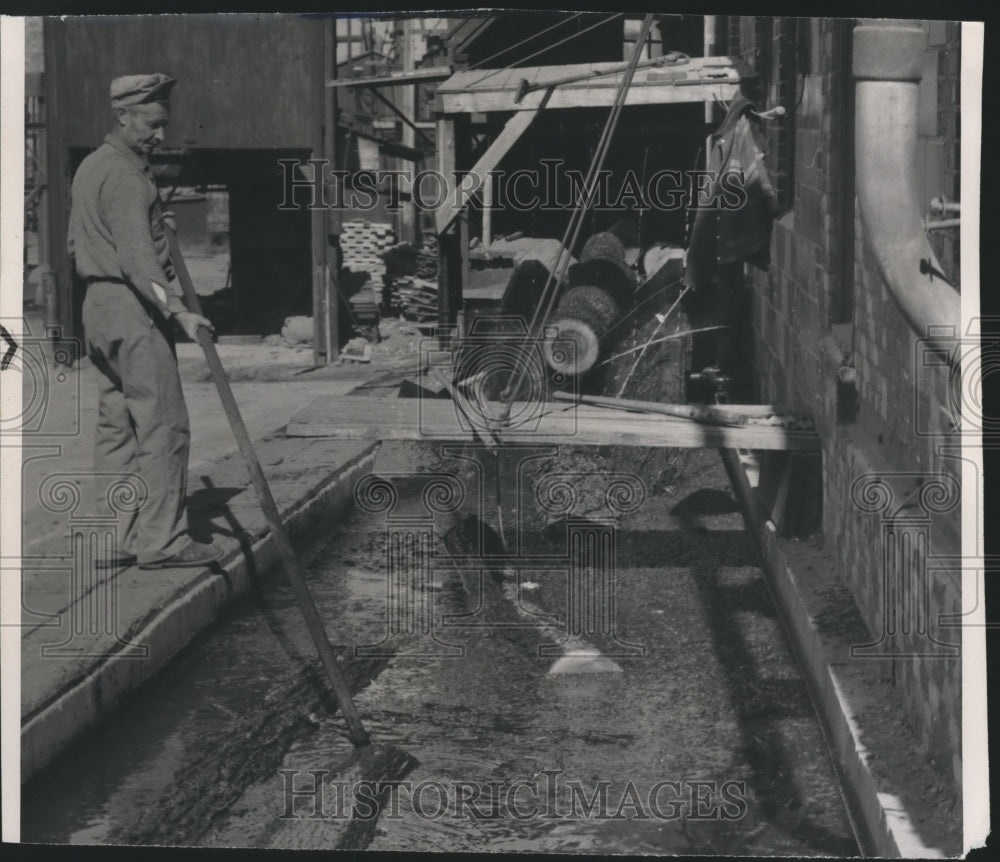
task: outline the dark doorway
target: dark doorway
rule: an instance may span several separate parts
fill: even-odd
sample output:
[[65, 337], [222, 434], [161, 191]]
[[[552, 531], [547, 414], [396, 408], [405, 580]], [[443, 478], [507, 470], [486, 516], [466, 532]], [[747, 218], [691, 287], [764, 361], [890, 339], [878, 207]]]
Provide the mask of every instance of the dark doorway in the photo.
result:
[[[309, 159], [310, 149], [269, 150], [235, 150], [209, 149], [159, 153], [151, 159], [166, 209], [176, 213], [180, 243], [205, 312], [220, 335], [237, 334], [265, 335], [280, 332], [286, 316], [312, 314], [311, 214], [308, 208], [280, 209], [284, 193], [282, 159]], [[85, 285], [74, 276], [74, 328], [81, 332], [81, 312]], [[72, 173], [91, 150], [76, 147], [70, 153]]]

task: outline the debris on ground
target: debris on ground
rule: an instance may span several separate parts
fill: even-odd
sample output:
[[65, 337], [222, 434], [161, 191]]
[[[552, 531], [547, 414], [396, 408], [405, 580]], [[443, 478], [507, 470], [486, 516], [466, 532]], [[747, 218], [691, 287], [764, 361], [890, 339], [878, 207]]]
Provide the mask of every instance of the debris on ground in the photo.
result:
[[366, 338], [358, 336], [352, 339], [341, 348], [341, 357], [344, 359], [359, 362], [370, 362], [372, 354], [372, 345]]
[[313, 339], [314, 327], [314, 319], [310, 316], [292, 316], [286, 318], [280, 334], [282, 340], [288, 344], [298, 344], [311, 343]]

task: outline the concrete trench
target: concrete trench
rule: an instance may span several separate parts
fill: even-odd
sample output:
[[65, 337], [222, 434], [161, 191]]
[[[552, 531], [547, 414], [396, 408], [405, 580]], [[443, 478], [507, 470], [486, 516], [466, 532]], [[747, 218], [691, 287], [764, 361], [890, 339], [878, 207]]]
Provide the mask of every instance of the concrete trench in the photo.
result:
[[[263, 576], [254, 595], [230, 610], [101, 726], [25, 787], [22, 838], [30, 842], [417, 850], [494, 849], [511, 851], [855, 856], [859, 848], [809, 692], [793, 657], [715, 451], [566, 450], [535, 457], [520, 497], [511, 478], [526, 452], [506, 452], [499, 510], [490, 471], [477, 472], [468, 450], [386, 443], [371, 473], [395, 477], [400, 496], [390, 515], [364, 506], [300, 543], [300, 560], [375, 745], [355, 753], [332, 710], [306, 633], [280, 574]], [[614, 522], [613, 616], [572, 621], [575, 596], [567, 570], [567, 536], [609, 533], [602, 483], [610, 470], [642, 478], [644, 502]], [[393, 520], [412, 532], [424, 529], [438, 565], [401, 594], [410, 614], [392, 614], [392, 574], [385, 565]], [[578, 476], [574, 504], [542, 512], [530, 507], [534, 486], [551, 471]], [[451, 472], [466, 488], [461, 506], [442, 505], [429, 528], [422, 488], [436, 474]], [[581, 799], [601, 802], [584, 817]], [[528, 563], [510, 560], [514, 548]], [[521, 816], [533, 800], [534, 817]]]

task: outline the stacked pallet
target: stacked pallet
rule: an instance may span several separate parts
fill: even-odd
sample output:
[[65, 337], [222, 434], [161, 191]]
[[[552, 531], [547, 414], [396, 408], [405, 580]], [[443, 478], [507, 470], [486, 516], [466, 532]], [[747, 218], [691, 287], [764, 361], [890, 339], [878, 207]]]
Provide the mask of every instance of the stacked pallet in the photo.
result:
[[422, 247], [417, 252], [417, 267], [416, 274], [419, 278], [435, 281], [438, 276], [438, 259], [437, 236], [431, 233], [424, 235]]
[[389, 307], [391, 312], [397, 313], [405, 319], [420, 322], [435, 320], [438, 311], [437, 282], [416, 276], [397, 276], [391, 280], [389, 291]]
[[357, 326], [364, 327], [377, 326], [379, 317], [376, 295], [372, 286], [372, 282], [369, 282], [348, 299], [353, 321]]
[[355, 272], [367, 272], [372, 280], [380, 285], [386, 270], [382, 255], [395, 244], [392, 225], [388, 223], [375, 223], [357, 219], [343, 222], [341, 226], [340, 245], [343, 255], [342, 266]]

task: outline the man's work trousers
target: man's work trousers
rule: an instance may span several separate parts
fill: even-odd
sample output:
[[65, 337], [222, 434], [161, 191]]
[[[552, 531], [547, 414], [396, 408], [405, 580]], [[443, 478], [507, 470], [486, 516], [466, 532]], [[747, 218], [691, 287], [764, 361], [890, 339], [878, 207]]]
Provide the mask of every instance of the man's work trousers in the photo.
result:
[[178, 552], [188, 543], [185, 504], [190, 437], [189, 422], [171, 338], [127, 284], [104, 282], [89, 283], [83, 307], [83, 319], [89, 355], [98, 373], [99, 399], [95, 462], [97, 474], [130, 474], [139, 477], [149, 496], [136, 512], [121, 514], [120, 550], [137, 556], [139, 563], [157, 562]]

